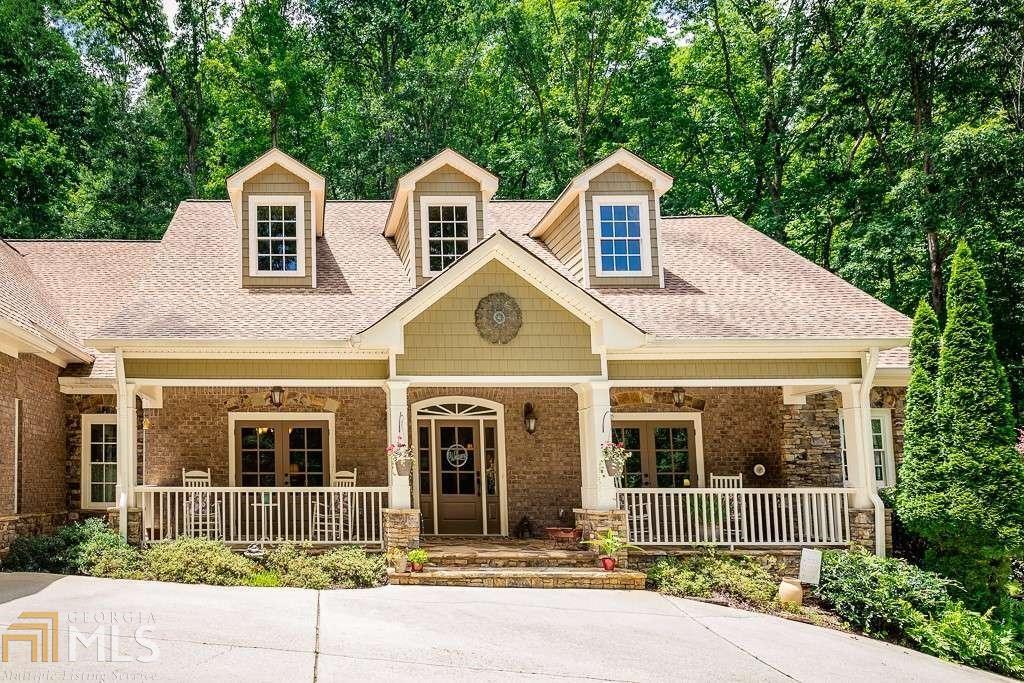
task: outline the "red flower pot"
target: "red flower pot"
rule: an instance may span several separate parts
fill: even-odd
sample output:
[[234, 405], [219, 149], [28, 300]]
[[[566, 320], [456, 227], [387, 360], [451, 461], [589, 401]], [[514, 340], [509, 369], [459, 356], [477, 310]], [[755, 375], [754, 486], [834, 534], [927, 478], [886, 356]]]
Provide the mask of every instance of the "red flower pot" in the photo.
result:
[[605, 556], [600, 558], [602, 566], [605, 571], [615, 571], [617, 561], [616, 558], [612, 557]]
[[412, 561], [411, 566], [413, 572], [421, 572], [423, 569], [423, 565], [420, 563], [413, 562]]

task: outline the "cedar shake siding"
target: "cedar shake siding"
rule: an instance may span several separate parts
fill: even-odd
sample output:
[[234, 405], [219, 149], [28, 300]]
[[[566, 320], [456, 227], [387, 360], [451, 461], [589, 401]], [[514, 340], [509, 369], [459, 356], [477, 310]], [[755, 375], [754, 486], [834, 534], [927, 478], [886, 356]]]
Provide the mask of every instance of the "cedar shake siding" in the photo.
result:
[[683, 380], [706, 379], [811, 379], [818, 378], [841, 379], [855, 379], [861, 376], [861, 365], [859, 359], [730, 359], [724, 360], [708, 359], [704, 360], [609, 360], [608, 365], [609, 378], [635, 380], [668, 378]]
[[169, 379], [241, 379], [294, 380], [327, 379], [385, 379], [388, 375], [388, 361], [384, 359], [377, 360], [275, 359], [152, 359], [125, 359], [125, 373], [128, 378], [152, 380]]
[[560, 262], [565, 265], [575, 282], [582, 285], [584, 281], [583, 272], [584, 268], [579, 207], [579, 202], [574, 202], [563, 211], [543, 238], [546, 245]]
[[417, 181], [411, 196], [415, 233], [414, 237], [415, 241], [414, 252], [416, 256], [415, 273], [417, 287], [421, 286], [431, 278], [424, 275], [425, 250], [423, 246], [423, 234], [426, 229], [426, 217], [421, 215], [421, 197], [473, 197], [475, 203], [476, 243], [484, 239], [485, 209], [481, 187], [478, 181], [468, 176], [448, 164]]
[[[658, 204], [651, 182], [618, 164], [593, 179], [585, 195], [584, 205], [589, 275], [591, 287], [659, 287], [661, 263], [658, 240]], [[596, 267], [595, 218], [593, 208], [593, 197], [610, 195], [631, 196], [647, 196], [647, 211], [649, 219], [651, 254], [651, 275], [646, 277], [625, 275], [621, 276], [598, 276]]]
[[[463, 376], [468, 375], [579, 375], [598, 376], [601, 372], [601, 356], [591, 353], [591, 328], [538, 289], [497, 261], [491, 261], [452, 290], [405, 326], [405, 353], [397, 356], [397, 371], [399, 375]], [[515, 298], [522, 311], [522, 326], [517, 336], [507, 344], [492, 344], [481, 337], [475, 325], [475, 312], [480, 298], [495, 292], [503, 292]]]

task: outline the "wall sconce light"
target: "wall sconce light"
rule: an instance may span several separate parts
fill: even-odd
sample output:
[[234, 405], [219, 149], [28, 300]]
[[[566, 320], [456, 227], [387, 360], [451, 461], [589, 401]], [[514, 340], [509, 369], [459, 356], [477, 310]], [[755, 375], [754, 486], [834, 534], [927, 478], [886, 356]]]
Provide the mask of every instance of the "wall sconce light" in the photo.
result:
[[673, 403], [677, 408], [683, 406], [685, 399], [685, 391], [680, 388], [674, 388], [672, 391]]
[[270, 401], [273, 406], [279, 409], [283, 403], [283, 398], [284, 390], [281, 386], [276, 386], [271, 389], [270, 394]]
[[537, 417], [535, 413], [533, 404], [529, 402], [524, 404], [523, 417], [525, 428], [528, 434], [534, 434], [537, 426]]

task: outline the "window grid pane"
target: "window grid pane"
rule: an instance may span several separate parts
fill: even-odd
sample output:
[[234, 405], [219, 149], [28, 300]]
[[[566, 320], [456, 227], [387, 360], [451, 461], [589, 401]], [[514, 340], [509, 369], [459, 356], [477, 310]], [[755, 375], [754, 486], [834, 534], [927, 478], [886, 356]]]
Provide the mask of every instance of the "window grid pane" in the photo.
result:
[[257, 231], [257, 270], [268, 272], [291, 272], [298, 271], [298, 243], [296, 206], [292, 205], [259, 205], [257, 209], [256, 227]]
[[104, 423], [100, 424], [91, 424], [89, 432], [89, 460], [90, 498], [92, 503], [114, 503], [117, 478], [117, 451], [116, 424]]
[[599, 206], [599, 247], [602, 272], [638, 273], [642, 271], [642, 243], [639, 205], [633, 204], [611, 205], [607, 204]]
[[443, 271], [469, 250], [469, 232], [468, 207], [464, 205], [430, 205], [427, 212], [428, 260], [429, 270], [433, 272]]

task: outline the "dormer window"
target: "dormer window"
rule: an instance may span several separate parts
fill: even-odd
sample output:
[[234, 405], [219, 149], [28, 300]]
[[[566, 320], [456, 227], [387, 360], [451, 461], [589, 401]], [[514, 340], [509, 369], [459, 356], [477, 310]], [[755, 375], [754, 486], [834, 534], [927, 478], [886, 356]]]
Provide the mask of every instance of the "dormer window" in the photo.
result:
[[278, 197], [249, 195], [249, 272], [250, 276], [280, 276], [301, 277], [305, 275], [305, 233], [304, 198], [300, 196], [282, 196]]
[[427, 276], [441, 273], [474, 246], [477, 240], [476, 213], [476, 197], [431, 197], [425, 196], [421, 198], [422, 246], [424, 255], [423, 264], [423, 274]]
[[594, 198], [596, 272], [597, 276], [651, 276], [651, 244], [647, 197], [606, 196]]

